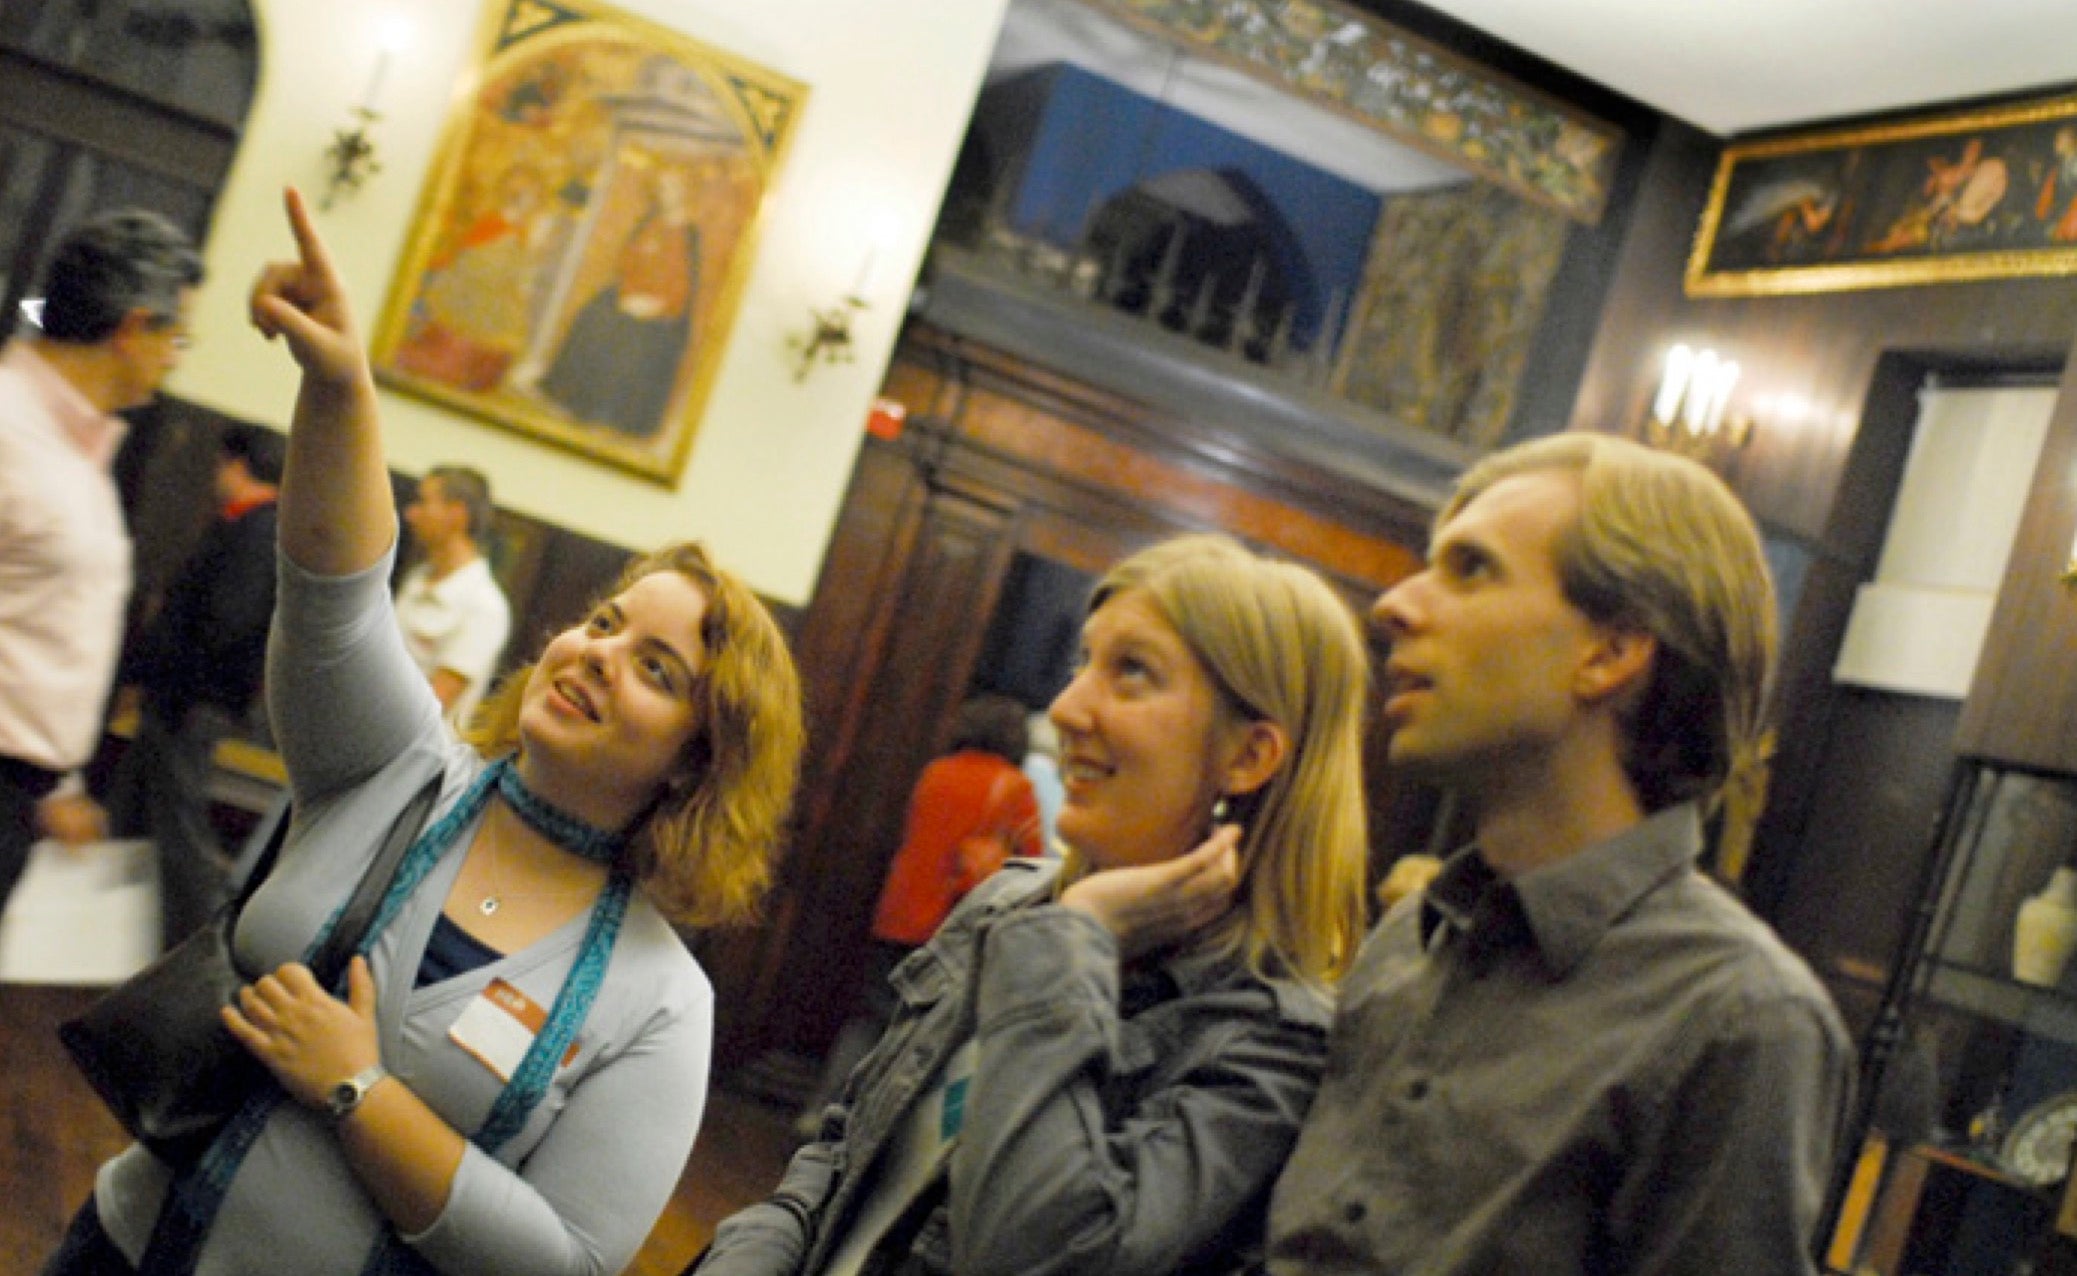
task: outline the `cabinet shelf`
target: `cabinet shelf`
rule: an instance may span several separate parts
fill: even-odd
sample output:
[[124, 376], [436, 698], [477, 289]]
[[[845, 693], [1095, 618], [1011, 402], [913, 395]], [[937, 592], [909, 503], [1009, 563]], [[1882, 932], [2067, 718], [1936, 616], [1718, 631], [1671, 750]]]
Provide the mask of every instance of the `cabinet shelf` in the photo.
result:
[[1963, 757], [1954, 767], [1896, 973], [1885, 989], [1866, 1043], [1870, 1062], [1852, 1143], [1857, 1157], [1835, 1186], [1827, 1269], [1879, 1276], [1965, 1276], [2021, 1270], [2072, 1276], [2077, 1267], [2077, 1181], [2037, 1186], [2009, 1172], [1996, 1157], [1924, 1138], [1927, 1131], [1962, 1129], [1983, 1113], [2028, 1113], [2052, 1097], [2077, 1089], [2077, 992], [2015, 980], [2009, 962], [2018, 912], [2077, 848], [2077, 779]]
[[1903, 1276], [1911, 1272], [1981, 1271], [1982, 1252], [1963, 1243], [1958, 1254], [1948, 1251], [1959, 1222], [1970, 1212], [1969, 1191], [1988, 1189], [2006, 1204], [1996, 1215], [2028, 1232], [2047, 1226], [2055, 1215], [2062, 1186], [2038, 1187], [1961, 1150], [1923, 1142], [1892, 1149], [1880, 1135], [1872, 1133], [1860, 1151], [1853, 1183], [1825, 1254], [1825, 1271], [1836, 1276]]
[[2031, 1184], [1992, 1164], [1961, 1150], [1934, 1144], [1921, 1143], [1908, 1148], [1909, 1154], [1942, 1167], [1981, 1178], [2009, 1189], [2041, 1198], [2044, 1202], [2053, 1199], [2050, 1189]]
[[2077, 1001], [2054, 989], [2020, 983], [2004, 976], [1991, 975], [1972, 967], [1930, 957], [1924, 996], [1935, 1003], [2023, 1030], [2068, 1045], [2077, 1046]]

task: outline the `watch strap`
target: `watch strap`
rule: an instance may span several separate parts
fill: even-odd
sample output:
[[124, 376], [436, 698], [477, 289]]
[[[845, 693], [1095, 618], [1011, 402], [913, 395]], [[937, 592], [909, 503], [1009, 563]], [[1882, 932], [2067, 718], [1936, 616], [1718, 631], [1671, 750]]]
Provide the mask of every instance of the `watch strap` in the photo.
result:
[[342, 1121], [356, 1110], [379, 1082], [391, 1075], [387, 1068], [378, 1062], [333, 1087], [327, 1099], [327, 1114], [334, 1123]]

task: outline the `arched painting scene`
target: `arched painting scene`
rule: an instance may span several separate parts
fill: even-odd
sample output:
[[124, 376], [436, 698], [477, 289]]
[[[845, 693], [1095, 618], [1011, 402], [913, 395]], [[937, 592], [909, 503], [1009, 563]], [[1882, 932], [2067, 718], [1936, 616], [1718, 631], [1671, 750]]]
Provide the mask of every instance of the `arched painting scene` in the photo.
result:
[[762, 203], [805, 89], [689, 39], [619, 16], [514, 3], [490, 33], [477, 87], [454, 118], [375, 340], [376, 367], [385, 382], [668, 484], [679, 474], [725, 341]]

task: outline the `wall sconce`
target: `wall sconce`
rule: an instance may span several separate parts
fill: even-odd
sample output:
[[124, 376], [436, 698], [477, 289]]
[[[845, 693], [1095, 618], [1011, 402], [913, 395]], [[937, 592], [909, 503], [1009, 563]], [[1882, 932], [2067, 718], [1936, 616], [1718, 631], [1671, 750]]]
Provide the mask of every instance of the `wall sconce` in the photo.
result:
[[1644, 442], [1706, 462], [1743, 448], [1749, 440], [1753, 424], [1750, 415], [1729, 415], [1728, 404], [1741, 372], [1738, 363], [1720, 358], [1712, 349], [1696, 351], [1683, 344], [1673, 346], [1667, 353], [1663, 374], [1643, 431]]
[[851, 324], [853, 315], [870, 308], [865, 298], [875, 254], [869, 250], [853, 289], [835, 305], [822, 310], [811, 310], [811, 323], [807, 331], [789, 338], [788, 347], [800, 354], [793, 380], [803, 382], [818, 360], [832, 365], [854, 361], [855, 353]]
[[381, 117], [378, 103], [391, 58], [405, 47], [409, 38], [409, 28], [401, 17], [385, 21], [378, 39], [377, 54], [362, 100], [350, 110], [348, 125], [334, 131], [333, 140], [323, 154], [329, 168], [320, 207], [328, 211], [342, 194], [353, 193], [381, 169], [371, 128]]

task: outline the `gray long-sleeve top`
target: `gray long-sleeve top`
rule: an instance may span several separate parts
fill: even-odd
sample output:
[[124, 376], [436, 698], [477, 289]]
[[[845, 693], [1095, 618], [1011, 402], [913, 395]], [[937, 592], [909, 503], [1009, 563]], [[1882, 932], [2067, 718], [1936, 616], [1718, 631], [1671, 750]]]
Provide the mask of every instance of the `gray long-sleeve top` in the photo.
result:
[[1324, 995], [1295, 981], [1259, 977], [1236, 956], [1183, 955], [1122, 973], [1114, 938], [1093, 917], [1050, 903], [1058, 862], [1014, 861], [960, 904], [934, 938], [894, 972], [901, 1011], [825, 1118], [822, 1138], [797, 1152], [775, 1196], [724, 1221], [699, 1276], [820, 1273], [873, 1178], [875, 1162], [956, 1049], [971, 1039], [978, 1049], [961, 1131], [950, 1159], [949, 1191], [894, 1268], [905, 1273], [1128, 1275], [1222, 1271], [1259, 1241], [1268, 1187], [1291, 1147], [1323, 1068], [1329, 1005]]
[[[625, 1268], [674, 1190], [704, 1110], [712, 1018], [713, 990], [675, 932], [637, 891], [577, 1048], [523, 1128], [493, 1156], [469, 1146], [438, 1220], [410, 1243], [445, 1276], [601, 1276]], [[350, 894], [395, 816], [430, 775], [443, 774], [435, 821], [458, 798], [484, 762], [442, 728], [438, 703], [404, 650], [388, 597], [389, 558], [347, 578], [313, 577], [283, 557], [280, 563], [280, 603], [267, 676], [270, 706], [297, 800], [294, 827], [274, 872], [242, 914], [235, 944], [242, 969], [261, 973], [299, 957], [321, 923]], [[496, 962], [424, 987], [413, 987], [421, 956], [475, 830], [468, 827], [381, 937], [372, 954], [384, 1064], [453, 1127], [467, 1135], [481, 1125], [503, 1082], [448, 1037], [451, 1026], [494, 978], [510, 982], [543, 1007], [551, 1006], [581, 947], [587, 916]], [[383, 1219], [347, 1164], [326, 1117], [287, 1102], [279, 1107], [240, 1170], [199, 1259], [198, 1276], [358, 1276]], [[94, 1195], [105, 1229], [133, 1264], [139, 1259], [171, 1176], [141, 1147], [135, 1145], [100, 1169]]]

